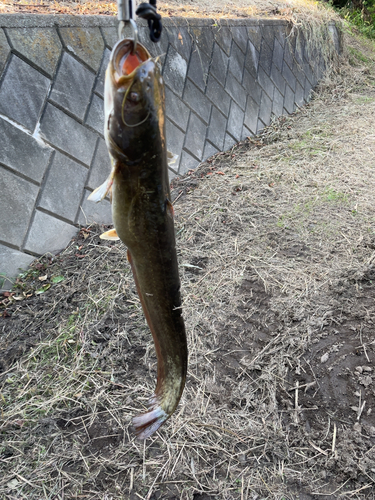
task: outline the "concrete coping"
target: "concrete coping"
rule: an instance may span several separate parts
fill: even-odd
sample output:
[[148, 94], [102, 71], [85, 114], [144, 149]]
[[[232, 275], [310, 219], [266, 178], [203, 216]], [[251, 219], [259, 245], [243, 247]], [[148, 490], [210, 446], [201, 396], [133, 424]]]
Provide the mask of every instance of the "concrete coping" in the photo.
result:
[[[0, 14], [0, 27], [5, 28], [41, 28], [58, 26], [61, 27], [81, 27], [85, 28], [90, 27], [117, 27], [118, 22], [116, 16], [71, 15], [29, 14]], [[178, 17], [171, 18], [167, 17], [163, 17], [163, 24], [167, 27], [180, 27], [192, 26], [196, 27], [227, 26], [255, 26], [278, 25], [282, 24], [287, 25], [291, 23], [289, 21], [281, 19], [261, 19], [255, 18], [233, 19], [188, 18]], [[147, 22], [143, 20], [137, 19], [137, 23], [141, 26], [146, 26]]]

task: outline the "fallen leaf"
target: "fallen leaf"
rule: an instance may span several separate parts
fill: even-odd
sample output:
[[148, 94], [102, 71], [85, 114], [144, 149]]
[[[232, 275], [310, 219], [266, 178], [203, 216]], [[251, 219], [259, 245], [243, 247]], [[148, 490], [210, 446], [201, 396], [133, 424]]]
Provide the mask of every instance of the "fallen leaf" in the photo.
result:
[[10, 489], [14, 489], [21, 483], [16, 479], [15, 478], [13, 479], [7, 483], [7, 487]]
[[47, 280], [47, 277], [49, 276], [45, 275], [44, 276], [40, 276], [38, 279], [41, 281], [43, 281]]
[[39, 289], [35, 292], [35, 295], [38, 295], [43, 293], [48, 290], [51, 286], [51, 284], [45, 284], [44, 286]]
[[55, 276], [51, 278], [51, 282], [54, 283], [59, 283], [63, 281], [64, 279], [64, 277], [62, 276]]

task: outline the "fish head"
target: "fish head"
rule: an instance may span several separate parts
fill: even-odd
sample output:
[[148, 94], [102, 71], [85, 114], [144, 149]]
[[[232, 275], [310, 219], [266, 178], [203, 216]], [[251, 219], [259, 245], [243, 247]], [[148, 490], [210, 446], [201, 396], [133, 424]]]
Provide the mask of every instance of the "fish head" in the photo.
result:
[[105, 89], [105, 137], [110, 154], [116, 159], [121, 159], [130, 164], [139, 161], [144, 155], [146, 145], [152, 141], [157, 143], [164, 142], [164, 87], [159, 65], [156, 60], [152, 59], [146, 48], [138, 43], [136, 49], [133, 54], [133, 41], [125, 39], [117, 43], [113, 50], [106, 74]]

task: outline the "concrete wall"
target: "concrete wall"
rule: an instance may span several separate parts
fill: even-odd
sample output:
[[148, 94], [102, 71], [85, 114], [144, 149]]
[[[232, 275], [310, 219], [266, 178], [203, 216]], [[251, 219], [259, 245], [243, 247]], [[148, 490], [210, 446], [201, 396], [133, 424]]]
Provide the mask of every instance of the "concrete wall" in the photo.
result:
[[[78, 225], [92, 222], [111, 223], [110, 205], [107, 200], [97, 205], [86, 201], [88, 194], [107, 177], [110, 167], [103, 136], [103, 97], [104, 75], [111, 49], [117, 40], [117, 21], [114, 17], [88, 16], [0, 15], [0, 214], [0, 272], [12, 277], [39, 255], [61, 250], [77, 232]], [[155, 55], [161, 55], [166, 92], [167, 135], [168, 149], [180, 156], [170, 173], [172, 177], [195, 168], [200, 162], [218, 151], [226, 150], [240, 140], [256, 134], [269, 123], [272, 117], [290, 113], [309, 100], [311, 90], [323, 75], [326, 63], [320, 53], [340, 49], [340, 36], [334, 24], [326, 28], [327, 37], [321, 49], [308, 50], [305, 32], [293, 31], [287, 22], [270, 20], [230, 20], [219, 25], [212, 20], [184, 19], [164, 19], [164, 29], [161, 42], [156, 45], [150, 42], [145, 24], [140, 24], [140, 41]], [[3, 286], [8, 287], [12, 284], [8, 279]]]

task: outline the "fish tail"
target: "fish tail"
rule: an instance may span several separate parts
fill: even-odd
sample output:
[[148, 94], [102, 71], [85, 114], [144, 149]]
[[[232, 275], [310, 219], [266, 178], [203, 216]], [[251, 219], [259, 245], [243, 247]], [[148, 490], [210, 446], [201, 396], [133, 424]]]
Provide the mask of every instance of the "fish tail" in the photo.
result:
[[145, 413], [139, 415], [133, 418], [134, 431], [138, 439], [144, 440], [152, 435], [170, 416], [163, 410], [157, 397], [153, 396], [150, 400], [148, 404], [149, 411]]

